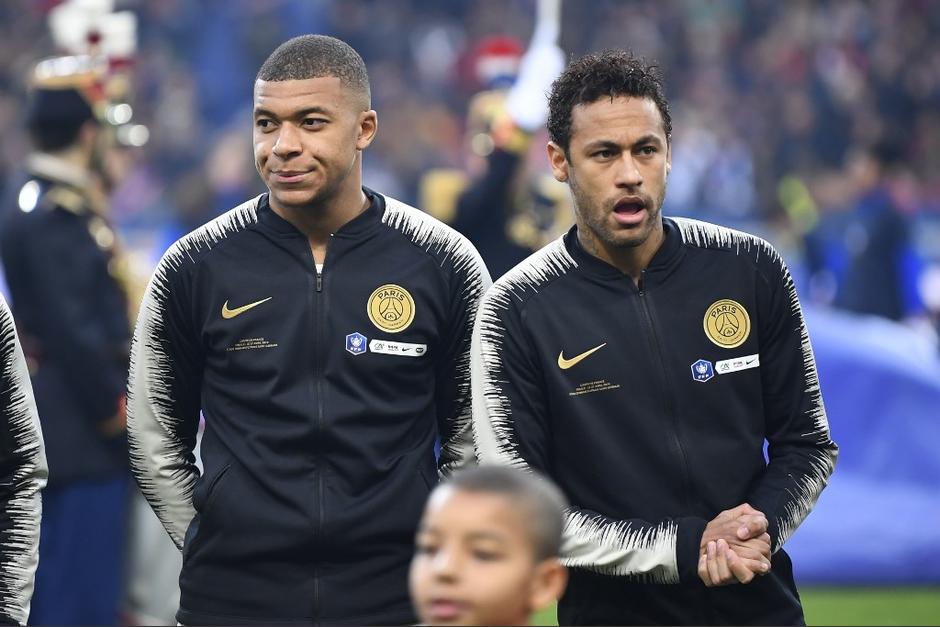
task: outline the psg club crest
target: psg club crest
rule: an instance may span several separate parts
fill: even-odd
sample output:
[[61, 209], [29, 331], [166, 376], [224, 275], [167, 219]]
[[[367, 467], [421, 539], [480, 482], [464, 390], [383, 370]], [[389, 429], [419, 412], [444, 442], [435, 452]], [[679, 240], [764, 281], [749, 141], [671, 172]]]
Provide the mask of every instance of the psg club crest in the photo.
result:
[[353, 355], [359, 355], [367, 351], [367, 338], [358, 332], [354, 332], [346, 336], [346, 350]]
[[699, 359], [691, 365], [691, 368], [693, 379], [699, 382], [706, 382], [714, 377], [714, 373], [713, 366], [711, 362], [703, 359]]
[[413, 321], [415, 314], [415, 303], [409, 292], [399, 285], [393, 284], [385, 284], [374, 290], [367, 302], [367, 311], [369, 318], [374, 325], [381, 330], [388, 333], [397, 333], [405, 330]]
[[722, 299], [713, 303], [706, 311], [703, 322], [704, 331], [709, 340], [720, 347], [729, 349], [737, 347], [744, 343], [748, 338], [751, 325], [749, 315], [745, 308], [738, 302], [730, 299]]

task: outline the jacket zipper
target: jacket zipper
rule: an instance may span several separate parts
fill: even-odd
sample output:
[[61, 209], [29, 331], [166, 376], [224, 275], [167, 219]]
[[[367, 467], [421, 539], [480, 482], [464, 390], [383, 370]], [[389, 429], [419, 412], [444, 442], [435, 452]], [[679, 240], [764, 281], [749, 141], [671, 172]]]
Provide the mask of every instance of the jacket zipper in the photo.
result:
[[[668, 375], [659, 336], [651, 309], [651, 297], [644, 287], [646, 270], [643, 270], [637, 290], [649, 331], [663, 393], [663, 400], [664, 410], [671, 423], [672, 444], [680, 461], [685, 511], [690, 514], [694, 512], [693, 505], [691, 473], [689, 467], [687, 457], [679, 433], [679, 422], [671, 395], [669, 394]], [[714, 613], [712, 609], [704, 587], [698, 595], [702, 603], [697, 609], [697, 621], [703, 624], [714, 623]]]
[[661, 386], [664, 412], [670, 421], [671, 426], [672, 444], [680, 461], [684, 502], [686, 511], [694, 512], [691, 495], [691, 475], [686, 454], [680, 438], [678, 420], [672, 397], [669, 393], [668, 376], [661, 343], [650, 307], [651, 298], [644, 287], [645, 279], [645, 271], [644, 269], [637, 287], [639, 299], [644, 313], [649, 332], [650, 341], [652, 345]]
[[[311, 295], [314, 301], [314, 315], [315, 343], [313, 352], [314, 356], [314, 371], [315, 391], [317, 402], [317, 411], [315, 419], [315, 436], [317, 440], [314, 450], [319, 451], [319, 442], [323, 427], [324, 408], [321, 363], [320, 357], [323, 345], [323, 330], [325, 312], [323, 286], [327, 258], [325, 254], [321, 270], [317, 268], [316, 260], [311, 251], [308, 243], [307, 247], [313, 267], [315, 278], [315, 297]], [[322, 549], [323, 507], [323, 469], [319, 464], [316, 468], [316, 486], [317, 520], [315, 528], [315, 537], [318, 545], [318, 549]], [[320, 577], [318, 561], [314, 559], [313, 572], [314, 593], [313, 598], [313, 611], [314, 623], [318, 622], [321, 614], [320, 599]]]

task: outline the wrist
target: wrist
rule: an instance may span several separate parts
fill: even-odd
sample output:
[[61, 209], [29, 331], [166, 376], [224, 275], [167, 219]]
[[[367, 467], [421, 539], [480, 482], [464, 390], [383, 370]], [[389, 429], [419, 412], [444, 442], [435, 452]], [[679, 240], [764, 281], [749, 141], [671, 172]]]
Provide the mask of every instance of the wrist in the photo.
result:
[[695, 517], [685, 517], [679, 519], [676, 543], [676, 561], [680, 582], [685, 583], [699, 580], [697, 569], [700, 552], [700, 546], [707, 523], [706, 519]]

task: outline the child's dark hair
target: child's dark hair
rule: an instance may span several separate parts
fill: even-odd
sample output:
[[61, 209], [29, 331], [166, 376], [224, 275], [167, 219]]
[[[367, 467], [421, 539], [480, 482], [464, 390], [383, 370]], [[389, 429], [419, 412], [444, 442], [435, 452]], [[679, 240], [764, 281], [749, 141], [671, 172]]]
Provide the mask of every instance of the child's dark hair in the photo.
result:
[[560, 551], [564, 520], [564, 511], [568, 504], [560, 490], [549, 480], [533, 472], [498, 466], [478, 466], [457, 472], [443, 484], [467, 492], [492, 494], [503, 496], [522, 511], [534, 546], [537, 561], [558, 556]]

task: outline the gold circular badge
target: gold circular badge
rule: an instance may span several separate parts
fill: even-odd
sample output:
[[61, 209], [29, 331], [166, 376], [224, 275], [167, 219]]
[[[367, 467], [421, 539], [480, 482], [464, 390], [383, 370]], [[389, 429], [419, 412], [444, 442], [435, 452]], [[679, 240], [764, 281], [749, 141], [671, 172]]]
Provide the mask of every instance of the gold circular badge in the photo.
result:
[[414, 302], [410, 294], [403, 288], [394, 284], [385, 284], [375, 290], [369, 298], [367, 305], [368, 316], [374, 325], [380, 329], [389, 333], [395, 333], [405, 330], [413, 321], [415, 310]]
[[740, 303], [729, 299], [721, 299], [710, 305], [706, 312], [703, 323], [705, 333], [710, 340], [717, 345], [724, 348], [734, 348], [744, 343], [750, 333], [750, 321], [748, 313]]

